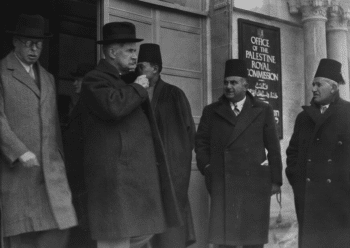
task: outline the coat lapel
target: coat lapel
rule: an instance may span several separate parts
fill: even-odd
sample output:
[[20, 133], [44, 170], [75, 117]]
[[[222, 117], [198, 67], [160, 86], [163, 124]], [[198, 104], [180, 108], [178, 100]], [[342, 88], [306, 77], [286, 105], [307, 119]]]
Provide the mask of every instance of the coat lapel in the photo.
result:
[[49, 76], [49, 74], [43, 69], [39, 63], [37, 63], [38, 79], [40, 84], [41, 98], [41, 102], [45, 101], [50, 92], [50, 90], [53, 86], [55, 89], [55, 84]]
[[252, 122], [262, 111], [262, 108], [254, 106], [249, 96], [248, 95], [245, 102], [241, 112], [237, 118], [236, 125], [230, 138], [228, 144], [228, 146], [234, 142], [242, 133]]
[[309, 106], [304, 106], [303, 108], [305, 111], [315, 123], [315, 127], [313, 131], [312, 137], [310, 140], [312, 141], [319, 130], [326, 121], [329, 120], [334, 113], [335, 112], [335, 108], [334, 104], [336, 104], [337, 103], [332, 103], [326, 111], [322, 114], [320, 113], [320, 109], [313, 105]]
[[165, 83], [160, 77], [158, 81], [156, 84], [154, 91], [153, 97], [151, 103], [152, 108], [155, 109], [156, 109], [157, 104], [163, 88], [165, 84]]
[[13, 77], [17, 79], [19, 82], [23, 84], [30, 89], [39, 97], [40, 97], [40, 91], [36, 84], [30, 76], [25, 70], [23, 66], [22, 65], [15, 56], [12, 52], [9, 56], [8, 69], [12, 70], [13, 72]]
[[222, 99], [224, 98], [220, 99], [220, 100], [222, 104], [220, 105], [215, 109], [216, 113], [226, 120], [234, 126], [236, 125], [237, 118], [231, 108], [228, 102]]

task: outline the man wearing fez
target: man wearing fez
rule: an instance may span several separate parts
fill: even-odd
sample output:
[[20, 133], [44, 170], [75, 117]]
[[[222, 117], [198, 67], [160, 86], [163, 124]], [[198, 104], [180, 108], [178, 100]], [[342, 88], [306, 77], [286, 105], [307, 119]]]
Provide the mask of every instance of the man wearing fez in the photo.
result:
[[312, 84], [313, 97], [309, 106], [303, 106], [303, 111], [298, 114], [295, 122], [294, 131], [287, 149], [287, 163], [286, 174], [294, 192], [295, 205], [299, 227], [299, 247], [311, 248], [334, 247], [341, 248], [350, 247], [350, 183], [349, 179], [350, 155], [350, 103], [339, 97], [339, 85], [345, 84], [341, 73], [341, 63], [331, 59], [321, 59]]
[[248, 90], [247, 71], [245, 61], [237, 59], [229, 59], [225, 66], [224, 93], [217, 101], [205, 107], [198, 128], [195, 141], [195, 148], [198, 168], [205, 177], [206, 185], [211, 197], [209, 232], [209, 243], [218, 244], [220, 248], [243, 246], [247, 248], [256, 248], [263, 247], [268, 241], [270, 202], [271, 195], [279, 192], [282, 184], [282, 166], [280, 148], [272, 107], [266, 103], [254, 98]]
[[167, 228], [183, 224], [170, 175], [170, 171], [147, 92], [149, 82], [145, 75], [137, 77], [133, 83], [126, 84], [120, 76], [136, 69], [137, 62], [136, 43], [143, 40], [136, 38], [135, 26], [129, 22], [113, 22], [103, 25], [103, 40], [96, 42], [103, 45], [103, 51], [105, 58], [100, 60], [96, 68], [85, 75], [82, 85], [81, 98], [84, 107], [83, 118], [84, 168], [87, 182], [89, 222], [92, 238], [96, 240], [98, 248], [112, 247], [116, 248], [141, 247], [156, 233], [164, 232]]
[[1, 209], [2, 233], [4, 237], [5, 247], [16, 247], [24, 248], [35, 247], [44, 248], [65, 247], [68, 236], [68, 228], [75, 226], [77, 221], [66, 176], [56, 102], [56, 94], [54, 77], [42, 67], [38, 60], [42, 52], [44, 40], [52, 36], [44, 32], [44, 19], [39, 15], [27, 15], [23, 14], [19, 16], [16, 30], [7, 32], [13, 35], [14, 50], [9, 53], [1, 62], [0, 101], [0, 151], [1, 185]]
[[162, 60], [160, 48], [157, 44], [146, 43], [141, 44], [138, 57], [138, 73], [146, 76], [150, 84], [147, 90], [151, 101], [151, 105], [154, 111], [159, 131], [162, 139], [169, 164], [172, 178], [174, 183], [176, 195], [179, 202], [182, 215], [185, 222], [185, 226], [171, 228], [164, 233], [155, 235], [151, 240], [152, 248], [183, 248], [195, 242], [195, 235], [188, 195], [188, 191], [191, 171], [192, 153], [194, 145], [195, 125], [193, 119], [190, 105], [185, 94], [181, 89], [162, 80], [160, 74], [162, 70]]

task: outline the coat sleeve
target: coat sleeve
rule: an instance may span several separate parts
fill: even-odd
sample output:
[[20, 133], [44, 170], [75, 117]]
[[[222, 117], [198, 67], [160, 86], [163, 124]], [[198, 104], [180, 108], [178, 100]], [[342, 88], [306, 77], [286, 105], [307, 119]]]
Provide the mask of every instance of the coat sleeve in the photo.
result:
[[271, 170], [271, 177], [272, 183], [279, 184], [277, 185], [282, 185], [282, 168], [281, 151], [280, 144], [278, 136], [272, 107], [269, 104], [266, 110], [266, 118], [264, 128], [264, 143], [268, 153], [267, 156]]
[[207, 166], [210, 162], [210, 112], [208, 107], [205, 107], [203, 111], [202, 117], [201, 117], [197, 132], [195, 136], [195, 150], [196, 154], [197, 166], [200, 172], [204, 175], [204, 171], [206, 164]]
[[25, 145], [16, 135], [12, 130], [8, 122], [8, 120], [5, 113], [5, 107], [4, 90], [2, 80], [0, 76], [0, 138], [1, 136], [0, 143], [0, 154], [4, 156], [6, 159], [8, 161], [13, 165], [14, 162], [22, 155], [29, 150]]
[[[127, 84], [121, 79], [106, 76], [101, 73], [95, 74], [90, 73], [83, 79], [81, 95], [84, 104], [90, 112], [104, 120], [120, 120], [127, 116], [143, 102], [148, 98], [148, 93], [143, 87], [135, 83]], [[112, 83], [111, 80], [117, 80]]]
[[182, 112], [179, 113], [182, 113], [183, 119], [187, 128], [188, 138], [189, 141], [191, 145], [191, 149], [195, 148], [194, 147], [194, 143], [195, 135], [196, 131], [191, 109], [189, 102], [184, 92], [181, 90], [179, 93], [178, 110]]
[[301, 124], [301, 115], [299, 114], [296, 119], [293, 133], [288, 146], [286, 150], [287, 159], [286, 160], [287, 167], [286, 168], [286, 175], [288, 179], [290, 184], [292, 185], [294, 184], [293, 175], [297, 166], [297, 163], [299, 155], [299, 139], [301, 127], [300, 122]]

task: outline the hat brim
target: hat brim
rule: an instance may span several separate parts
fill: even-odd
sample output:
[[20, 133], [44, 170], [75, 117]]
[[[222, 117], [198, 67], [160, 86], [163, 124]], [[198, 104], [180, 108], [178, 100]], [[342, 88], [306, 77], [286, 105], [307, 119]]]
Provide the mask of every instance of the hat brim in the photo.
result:
[[22, 37], [31, 38], [41, 39], [45, 39], [53, 37], [53, 34], [49, 33], [45, 33], [43, 36], [29, 35], [21, 33], [19, 33], [12, 31], [6, 31], [6, 33]]
[[97, 44], [106, 44], [119, 43], [136, 42], [140, 42], [144, 40], [145, 39], [131, 38], [128, 38], [124, 39], [120, 39], [104, 40], [96, 41]]

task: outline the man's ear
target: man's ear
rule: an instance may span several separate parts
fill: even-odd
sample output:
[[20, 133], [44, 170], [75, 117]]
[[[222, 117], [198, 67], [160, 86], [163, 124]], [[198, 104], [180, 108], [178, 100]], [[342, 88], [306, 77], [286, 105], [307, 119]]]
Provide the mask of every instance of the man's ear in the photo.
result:
[[155, 65], [154, 64], [153, 69], [155, 73], [159, 72], [159, 66], [157, 65]]
[[115, 58], [115, 54], [116, 52], [114, 48], [113, 47], [109, 47], [108, 50], [108, 55], [109, 57], [114, 59]]
[[338, 85], [334, 83], [332, 83], [331, 86], [332, 87], [331, 92], [333, 94], [338, 91]]
[[244, 79], [244, 85], [246, 90], [250, 89], [249, 88], [249, 84], [247, 79]]

